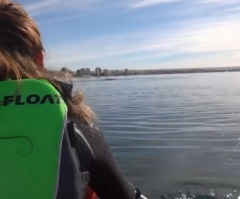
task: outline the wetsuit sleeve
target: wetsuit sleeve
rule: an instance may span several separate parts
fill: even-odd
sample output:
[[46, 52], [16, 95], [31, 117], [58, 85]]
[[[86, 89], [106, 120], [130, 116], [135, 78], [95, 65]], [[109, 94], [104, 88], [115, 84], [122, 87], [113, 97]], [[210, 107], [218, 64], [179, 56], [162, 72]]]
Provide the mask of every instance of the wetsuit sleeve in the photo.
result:
[[96, 126], [92, 125], [84, 125], [80, 124], [82, 125], [77, 125], [85, 136], [91, 147], [94, 155], [94, 159], [91, 164], [90, 169], [91, 180], [90, 181], [90, 186], [98, 196], [102, 199], [135, 199], [135, 189], [128, 180], [127, 180], [118, 166], [113, 156], [109, 146], [103, 134]]

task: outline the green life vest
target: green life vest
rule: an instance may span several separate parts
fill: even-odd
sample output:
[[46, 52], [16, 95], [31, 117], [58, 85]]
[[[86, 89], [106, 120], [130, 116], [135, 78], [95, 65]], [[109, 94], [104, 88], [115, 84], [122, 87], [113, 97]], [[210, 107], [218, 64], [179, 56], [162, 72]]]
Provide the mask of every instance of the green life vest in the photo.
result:
[[16, 93], [18, 85], [17, 81], [10, 80], [0, 82], [0, 198], [7, 199], [52, 199], [56, 197], [58, 184], [59, 170], [62, 139], [66, 121], [67, 113], [67, 108], [59, 93], [51, 84], [44, 80], [25, 79], [21, 81], [18, 93]]

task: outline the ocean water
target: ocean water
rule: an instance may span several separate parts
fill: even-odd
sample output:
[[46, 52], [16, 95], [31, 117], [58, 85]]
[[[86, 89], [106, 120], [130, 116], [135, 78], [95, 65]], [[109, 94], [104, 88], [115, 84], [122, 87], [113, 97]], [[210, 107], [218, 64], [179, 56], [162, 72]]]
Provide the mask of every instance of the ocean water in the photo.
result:
[[74, 79], [74, 89], [83, 91], [85, 95], [85, 101], [94, 109], [98, 117], [97, 123], [109, 142], [114, 155], [120, 167], [135, 186], [140, 188], [144, 194], [150, 198], [240, 198], [240, 89], [240, 72], [232, 73], [213, 73], [191, 74], [161, 75], [135, 76], [116, 77], [113, 81], [103, 77], [99, 78], [94, 77]]

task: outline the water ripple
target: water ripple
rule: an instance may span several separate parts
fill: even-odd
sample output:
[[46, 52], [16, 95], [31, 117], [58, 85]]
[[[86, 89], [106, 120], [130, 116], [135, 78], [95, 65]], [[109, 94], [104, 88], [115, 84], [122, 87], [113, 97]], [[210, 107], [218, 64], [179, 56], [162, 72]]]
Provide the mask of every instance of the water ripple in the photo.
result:
[[86, 100], [98, 115], [98, 124], [110, 143], [114, 154], [120, 166], [132, 182], [151, 198], [239, 198], [240, 194], [240, 80], [240, 73], [213, 73], [209, 74], [191, 74], [126, 77], [119, 78], [115, 81], [102, 81], [96, 78], [85, 80], [80, 79], [74, 82], [75, 88], [84, 90]]

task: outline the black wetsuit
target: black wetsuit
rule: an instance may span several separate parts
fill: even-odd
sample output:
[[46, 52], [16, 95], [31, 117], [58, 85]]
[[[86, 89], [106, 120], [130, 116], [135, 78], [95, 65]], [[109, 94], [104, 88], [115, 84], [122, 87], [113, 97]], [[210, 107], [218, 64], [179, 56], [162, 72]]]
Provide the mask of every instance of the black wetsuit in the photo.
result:
[[89, 185], [100, 198], [101, 199], [135, 199], [135, 189], [125, 177], [119, 168], [112, 154], [109, 146], [103, 134], [96, 126], [87, 124], [76, 120], [73, 120], [77, 127], [82, 133], [91, 147], [92, 153], [86, 143], [78, 131], [76, 131], [76, 151], [80, 160], [81, 167], [81, 171], [89, 171], [90, 177]]

